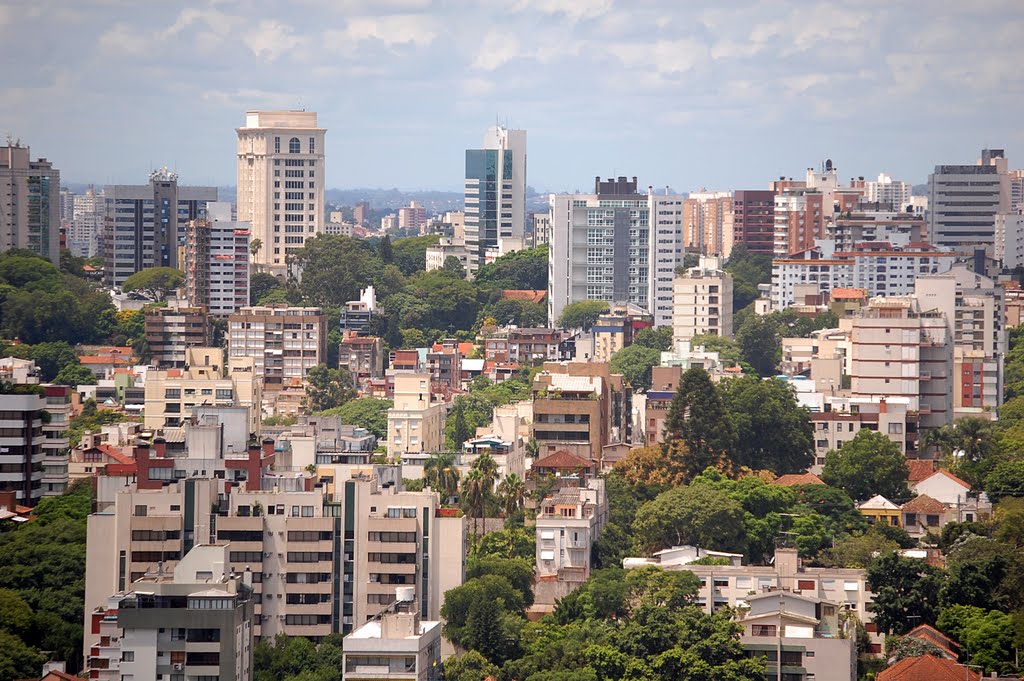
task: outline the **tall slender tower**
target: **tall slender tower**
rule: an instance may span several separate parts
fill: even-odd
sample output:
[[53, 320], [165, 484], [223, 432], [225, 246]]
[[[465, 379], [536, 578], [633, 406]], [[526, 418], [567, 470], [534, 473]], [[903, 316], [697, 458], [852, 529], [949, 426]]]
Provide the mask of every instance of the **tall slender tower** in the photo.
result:
[[522, 249], [525, 230], [526, 163], [527, 131], [496, 126], [487, 130], [482, 149], [470, 149], [466, 151], [465, 206], [465, 242], [468, 253], [468, 269], [470, 273], [476, 272], [489, 258]]
[[317, 126], [317, 113], [303, 111], [248, 111], [245, 126], [238, 128], [237, 221], [252, 223], [252, 244], [260, 243], [252, 263], [272, 271], [281, 272], [286, 268], [286, 257], [302, 248], [307, 239], [325, 231], [325, 159], [324, 146], [326, 130]]
[[32, 250], [55, 264], [59, 263], [60, 237], [60, 184], [59, 171], [43, 157], [32, 162], [29, 147], [8, 139], [7, 145], [0, 147], [0, 252], [16, 248]]

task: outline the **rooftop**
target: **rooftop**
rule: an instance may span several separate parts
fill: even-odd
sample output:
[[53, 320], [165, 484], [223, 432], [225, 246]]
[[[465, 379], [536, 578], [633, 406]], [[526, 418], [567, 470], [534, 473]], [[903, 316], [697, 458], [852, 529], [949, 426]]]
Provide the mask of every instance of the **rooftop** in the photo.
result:
[[966, 667], [957, 664], [949, 660], [935, 657], [930, 654], [926, 654], [920, 657], [912, 657], [903, 659], [879, 673], [876, 677], [877, 681], [975, 681], [980, 680], [980, 675]]
[[591, 468], [593, 464], [590, 460], [584, 459], [573, 454], [565, 450], [559, 450], [548, 456], [535, 460], [532, 466], [534, 468], [547, 468], [575, 470]]

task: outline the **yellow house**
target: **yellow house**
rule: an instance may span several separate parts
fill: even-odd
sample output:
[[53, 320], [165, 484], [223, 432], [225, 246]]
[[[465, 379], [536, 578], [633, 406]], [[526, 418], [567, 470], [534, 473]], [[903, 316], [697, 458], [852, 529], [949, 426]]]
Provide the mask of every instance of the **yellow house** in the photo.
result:
[[883, 523], [897, 527], [901, 527], [901, 508], [881, 495], [877, 495], [857, 506], [858, 509], [865, 517], [870, 524], [879, 523]]

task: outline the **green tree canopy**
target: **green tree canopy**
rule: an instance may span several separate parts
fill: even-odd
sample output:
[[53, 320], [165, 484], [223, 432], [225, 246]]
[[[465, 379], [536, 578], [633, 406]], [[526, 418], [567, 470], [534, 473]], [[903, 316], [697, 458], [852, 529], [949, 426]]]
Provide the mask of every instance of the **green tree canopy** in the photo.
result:
[[366, 429], [372, 433], [379, 439], [384, 439], [387, 435], [387, 411], [394, 405], [391, 400], [381, 399], [370, 397], [359, 397], [346, 402], [342, 406], [329, 409], [320, 413], [324, 415], [339, 416], [345, 425], [355, 425]]
[[774, 374], [781, 359], [781, 335], [778, 322], [770, 317], [752, 314], [739, 327], [736, 337], [740, 349], [742, 360], [748, 364], [762, 377]]
[[703, 485], [692, 485], [670, 489], [639, 508], [633, 524], [636, 549], [649, 553], [669, 547], [690, 544], [707, 549], [729, 551], [742, 551], [745, 544], [744, 516], [742, 507], [722, 491]]
[[805, 471], [814, 463], [813, 429], [807, 410], [798, 405], [794, 391], [783, 382], [774, 380], [763, 381], [751, 376], [723, 380], [718, 385], [724, 407], [737, 432], [736, 444], [730, 453], [734, 463], [756, 470], [767, 469], [778, 475]]
[[351, 376], [345, 368], [332, 369], [323, 363], [310, 369], [307, 374], [308, 385], [306, 391], [306, 401], [308, 408], [312, 411], [324, 411], [340, 407], [356, 397], [356, 391]]
[[985, 491], [993, 503], [997, 503], [1002, 499], [1008, 497], [1024, 499], [1024, 459], [1004, 461], [995, 465], [985, 479]]
[[546, 245], [537, 248], [520, 250], [500, 256], [492, 263], [481, 265], [474, 279], [479, 285], [499, 289], [524, 290], [548, 290], [548, 249]]
[[97, 382], [97, 378], [91, 370], [81, 364], [73, 363], [65, 366], [59, 371], [53, 380], [54, 384], [76, 387], [83, 385], [95, 385]]
[[642, 329], [634, 336], [632, 344], [661, 351], [666, 351], [671, 350], [673, 339], [673, 330], [671, 326], [664, 326], [660, 327], [650, 327]]
[[404, 275], [408, 276], [424, 270], [426, 265], [426, 249], [437, 244], [439, 240], [439, 235], [427, 235], [402, 238], [396, 240], [392, 243], [393, 261]]
[[881, 433], [867, 429], [862, 429], [840, 449], [828, 452], [821, 477], [829, 485], [846, 490], [857, 501], [864, 501], [878, 494], [898, 503], [910, 498], [907, 482], [909, 470], [905, 457], [898, 446]]
[[349, 301], [357, 299], [361, 289], [375, 281], [383, 272], [383, 265], [370, 245], [365, 241], [343, 236], [322, 234], [307, 240], [302, 249], [292, 256], [292, 262], [302, 273], [299, 290], [303, 299], [310, 304], [325, 307], [340, 307]]
[[179, 269], [168, 267], [152, 267], [137, 272], [128, 277], [122, 284], [122, 290], [129, 292], [136, 292], [148, 300], [155, 302], [161, 302], [184, 282], [184, 275]]
[[612, 372], [622, 374], [629, 385], [635, 390], [647, 390], [651, 388], [652, 368], [660, 363], [661, 352], [656, 349], [635, 344], [633, 344], [617, 351], [612, 357], [610, 365]]
[[722, 401], [721, 397], [704, 368], [692, 367], [682, 374], [666, 417], [664, 439], [667, 449], [675, 442], [681, 442], [685, 445], [689, 462], [688, 467], [695, 475], [707, 467], [717, 465], [724, 455], [728, 455], [736, 445], [736, 432]]
[[609, 311], [608, 302], [592, 300], [583, 300], [565, 306], [557, 322], [558, 327], [566, 329], [581, 329], [587, 332], [594, 324], [600, 315]]
[[866, 607], [873, 613], [874, 621], [880, 632], [902, 634], [918, 624], [934, 624], [938, 613], [941, 573], [923, 560], [904, 558], [896, 553], [885, 553], [872, 562], [867, 571], [868, 587], [874, 595], [874, 601]]

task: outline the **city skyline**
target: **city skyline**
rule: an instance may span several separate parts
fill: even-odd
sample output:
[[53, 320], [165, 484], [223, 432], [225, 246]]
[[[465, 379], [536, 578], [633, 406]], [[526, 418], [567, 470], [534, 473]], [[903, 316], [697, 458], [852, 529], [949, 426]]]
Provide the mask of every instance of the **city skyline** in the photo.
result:
[[931, 3], [925, 13], [917, 3], [735, 3], [679, 10], [675, 4], [652, 2], [629, 7], [611, 0], [518, 0], [500, 8], [460, 4], [439, 9], [421, 0], [332, 3], [304, 0], [288, 12], [256, 4], [212, 2], [189, 7], [156, 6], [126, 14], [118, 1], [39, 8], [0, 4], [0, 55], [11, 68], [0, 83], [0, 133], [12, 135], [60, 168], [64, 182], [137, 183], [155, 167], [173, 166], [187, 185], [234, 184], [236, 127], [247, 109], [300, 108], [317, 112], [327, 136], [327, 187], [391, 187], [458, 191], [462, 185], [464, 150], [478, 147], [481, 132], [497, 121], [530, 132], [530, 185], [541, 191], [585, 190], [596, 174], [638, 176], [641, 185], [672, 186], [676, 191], [761, 188], [778, 175], [796, 176], [827, 158], [835, 160], [841, 180], [883, 173], [921, 185], [936, 164], [971, 164], [982, 147], [1005, 148], [1012, 167], [1023, 154], [1024, 134], [1012, 117], [1024, 101], [1024, 76], [1018, 68], [1024, 11], [1018, 2]]

